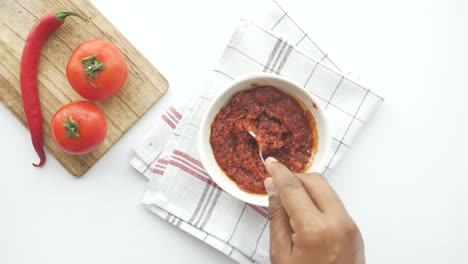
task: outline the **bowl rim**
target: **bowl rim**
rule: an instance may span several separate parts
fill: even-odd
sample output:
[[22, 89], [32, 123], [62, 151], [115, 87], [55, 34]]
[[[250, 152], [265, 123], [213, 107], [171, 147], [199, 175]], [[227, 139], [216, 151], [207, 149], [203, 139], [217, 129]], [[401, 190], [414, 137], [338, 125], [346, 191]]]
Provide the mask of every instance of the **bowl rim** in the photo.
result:
[[[269, 203], [268, 199], [268, 195], [251, 193], [245, 191], [239, 188], [236, 183], [225, 174], [219, 175], [210, 169], [212, 163], [209, 159], [207, 153], [201, 150], [207, 148], [206, 144], [211, 148], [211, 144], [208, 142], [205, 144], [204, 130], [207, 129], [209, 136], [211, 133], [211, 123], [208, 124], [208, 117], [213, 110], [218, 100], [226, 96], [232, 88], [244, 82], [254, 82], [258, 79], [272, 79], [281, 81], [287, 83], [295, 88], [303, 91], [307, 95], [309, 100], [316, 105], [316, 110], [321, 119], [321, 127], [324, 132], [320, 139], [325, 141], [322, 148], [322, 157], [318, 164], [314, 160], [312, 166], [305, 172], [320, 172], [325, 166], [330, 149], [332, 136], [329, 121], [325, 111], [321, 106], [317, 99], [306, 89], [292, 80], [276, 74], [263, 72], [261, 73], [251, 73], [240, 76], [227, 85], [226, 88], [211, 101], [201, 120], [200, 127], [197, 136], [197, 150], [201, 162], [211, 179], [224, 191], [236, 198], [247, 203], [263, 207], [267, 207]], [[302, 99], [290, 94], [286, 89], [272, 85], [276, 88], [300, 101], [301, 104], [305, 104]], [[220, 177], [224, 177], [234, 185], [235, 189], [227, 185], [226, 181], [219, 181]], [[219, 166], [213, 156], [215, 165], [222, 171], [223, 171]], [[313, 114], [314, 118], [318, 118]]]

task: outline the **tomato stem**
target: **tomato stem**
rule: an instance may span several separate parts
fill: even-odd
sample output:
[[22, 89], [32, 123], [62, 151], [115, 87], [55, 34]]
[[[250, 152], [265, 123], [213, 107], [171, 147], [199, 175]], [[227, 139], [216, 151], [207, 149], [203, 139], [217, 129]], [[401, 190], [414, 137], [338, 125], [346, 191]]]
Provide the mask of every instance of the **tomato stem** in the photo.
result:
[[91, 78], [96, 79], [99, 72], [105, 69], [105, 64], [97, 59], [98, 52], [81, 60], [81, 64], [84, 68], [84, 74], [85, 78], [90, 85], [97, 88], [99, 86], [95, 84], [94, 83], [91, 79]]
[[78, 125], [74, 119], [73, 121], [71, 114], [69, 117], [65, 115], [66, 121], [63, 125], [63, 127], [67, 132], [66, 137], [67, 139], [71, 137], [77, 138], [81, 137], [80, 136], [78, 132]]

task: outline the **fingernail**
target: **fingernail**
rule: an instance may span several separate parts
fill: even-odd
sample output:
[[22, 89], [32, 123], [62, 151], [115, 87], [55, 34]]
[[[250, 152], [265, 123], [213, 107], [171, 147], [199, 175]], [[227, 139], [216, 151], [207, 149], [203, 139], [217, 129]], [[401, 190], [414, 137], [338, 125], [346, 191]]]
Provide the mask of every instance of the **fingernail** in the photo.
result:
[[277, 191], [272, 178], [270, 177], [269, 177], [264, 180], [264, 182], [265, 188], [269, 196], [275, 195]]
[[278, 162], [278, 160], [276, 158], [272, 157], [268, 157], [265, 161], [268, 163], [274, 162]]

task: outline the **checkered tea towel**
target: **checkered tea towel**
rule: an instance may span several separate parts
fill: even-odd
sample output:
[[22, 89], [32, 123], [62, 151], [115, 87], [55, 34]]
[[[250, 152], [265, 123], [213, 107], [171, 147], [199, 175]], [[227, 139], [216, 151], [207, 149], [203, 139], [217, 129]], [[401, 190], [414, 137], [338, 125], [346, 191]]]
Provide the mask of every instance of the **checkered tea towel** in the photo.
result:
[[382, 98], [343, 75], [331, 61], [294, 22], [289, 16], [276, 2], [272, 2], [273, 10], [261, 26], [248, 20], [244, 20], [233, 35], [231, 41], [227, 44], [219, 62], [206, 86], [199, 90], [193, 103], [185, 106], [169, 108], [162, 116], [161, 121], [135, 149], [137, 157], [132, 160], [132, 165], [149, 179], [142, 203], [149, 209], [164, 219], [216, 248], [240, 263], [269, 263], [269, 223], [266, 209], [241, 202], [223, 191], [211, 180], [199, 160], [196, 145], [198, 129], [201, 119], [211, 102], [228, 84], [241, 75], [254, 72], [272, 72], [283, 76], [303, 85], [322, 105], [329, 117], [333, 132], [332, 150], [323, 173], [328, 174], [350, 145], [352, 141], [381, 102]]

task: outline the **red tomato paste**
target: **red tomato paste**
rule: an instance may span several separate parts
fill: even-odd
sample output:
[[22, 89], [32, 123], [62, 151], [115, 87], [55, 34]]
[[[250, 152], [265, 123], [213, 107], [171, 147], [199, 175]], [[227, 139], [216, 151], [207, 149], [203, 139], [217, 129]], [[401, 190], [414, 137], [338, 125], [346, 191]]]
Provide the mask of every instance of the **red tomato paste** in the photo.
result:
[[[274, 157], [292, 171], [297, 173], [305, 171], [310, 164], [316, 141], [315, 123], [309, 110], [305, 110], [298, 101], [289, 95], [271, 86], [261, 86], [240, 92], [234, 95], [230, 102], [219, 111], [211, 125], [211, 134], [210, 141], [216, 161], [223, 171], [242, 189], [248, 192], [259, 194], [266, 194], [263, 181], [269, 176], [260, 158], [259, 153], [260, 148], [265, 159], [270, 156]], [[256, 139], [247, 132], [251, 131], [256, 135]]]

